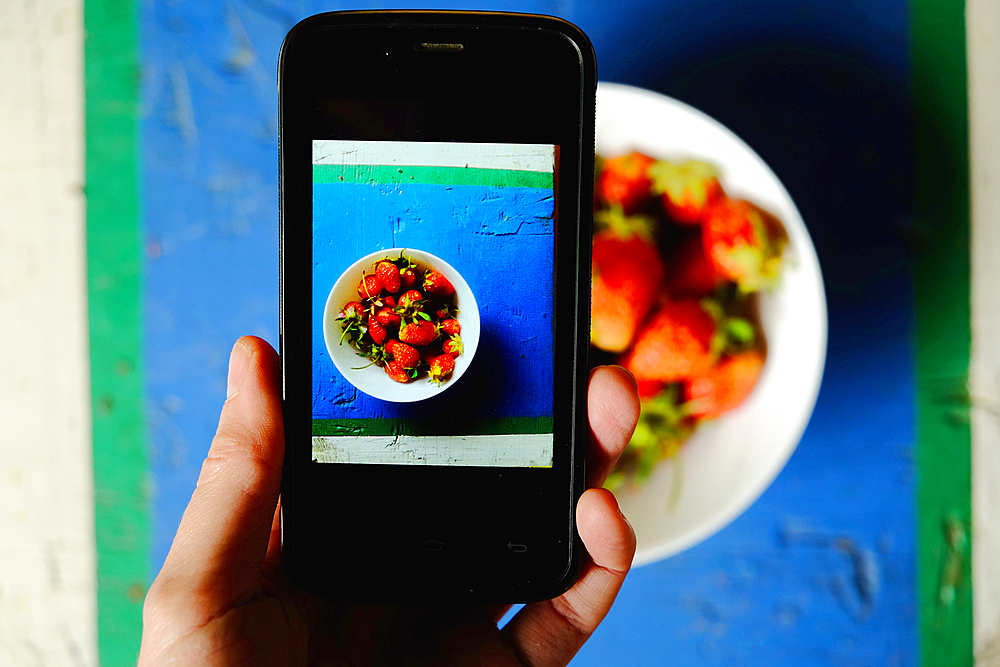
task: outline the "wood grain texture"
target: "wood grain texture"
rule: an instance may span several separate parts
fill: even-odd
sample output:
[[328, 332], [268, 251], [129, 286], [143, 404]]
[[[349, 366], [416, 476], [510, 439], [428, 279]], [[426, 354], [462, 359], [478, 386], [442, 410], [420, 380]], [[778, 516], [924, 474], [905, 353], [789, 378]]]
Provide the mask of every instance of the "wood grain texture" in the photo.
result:
[[0, 665], [96, 665], [96, 600], [84, 246], [82, 0], [20, 1], [3, 3], [0, 13], [0, 191], [0, 346], [5, 350], [0, 365], [0, 611]]
[[971, 337], [970, 320], [969, 157], [965, 5], [948, 0], [913, 0], [911, 4], [915, 177], [914, 213], [921, 243], [915, 269], [915, 325], [918, 417], [917, 426], [918, 585], [922, 665], [963, 666], [973, 662], [972, 629], [971, 534], [971, 435], [968, 386]]
[[367, 436], [345, 437], [314, 436], [313, 441], [313, 460], [323, 463], [341, 463], [417, 465], [488, 466], [523, 467], [552, 467], [553, 439], [551, 434], [455, 436]]
[[[637, 0], [620, 4], [519, 2], [519, 9], [559, 14], [579, 24], [594, 40], [603, 79], [664, 91], [707, 112], [734, 130], [766, 160], [793, 194], [820, 253], [831, 305], [831, 354], [817, 410], [799, 449], [765, 495], [725, 531], [688, 552], [633, 572], [608, 620], [575, 660], [576, 665], [836, 664], [913, 665], [919, 660], [916, 593], [912, 262], [897, 235], [910, 233], [911, 134], [908, 122], [912, 54], [907, 0], [835, 3], [824, 0], [776, 0], [711, 2], [710, 11], [694, 11], [692, 3]], [[351, 8], [350, 2], [151, 2], [143, 4], [143, 148], [145, 193], [148, 404], [151, 408], [151, 468], [156, 480], [153, 562], [161, 562], [198, 474], [225, 391], [225, 364], [234, 336], [250, 331], [276, 342], [275, 65], [280, 40], [292, 23], [312, 12]], [[935, 54], [927, 52], [920, 65], [935, 72]], [[469, 0], [462, 7], [487, 7], [484, 0]]]
[[973, 533], [972, 538], [973, 634], [976, 663], [982, 667], [1000, 666], [1000, 560], [1000, 461], [1000, 345], [1000, 263], [996, 260], [1000, 249], [1000, 117], [997, 112], [1000, 107], [1000, 5], [991, 0], [970, 0], [967, 4], [967, 38], [969, 77], [972, 267], [972, 354], [970, 362], [970, 376], [972, 444], [972, 491]]
[[93, 436], [98, 600], [98, 645], [101, 665], [134, 665], [139, 650], [142, 605], [149, 579], [149, 495], [143, 369], [141, 350], [141, 231], [138, 168], [138, 104], [139, 84], [137, 4], [134, 0], [87, 0], [85, 7], [85, 59], [87, 219], [87, 266]]

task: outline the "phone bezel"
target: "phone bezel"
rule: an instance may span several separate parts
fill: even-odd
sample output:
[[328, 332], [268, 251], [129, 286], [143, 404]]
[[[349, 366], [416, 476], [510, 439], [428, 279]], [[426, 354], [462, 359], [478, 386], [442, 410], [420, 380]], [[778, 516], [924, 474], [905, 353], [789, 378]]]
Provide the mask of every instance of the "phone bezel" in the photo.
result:
[[[281, 348], [286, 447], [282, 494], [283, 561], [289, 574], [303, 587], [337, 598], [377, 600], [452, 598], [486, 601], [520, 601], [556, 596], [574, 580], [582, 549], [575, 528], [575, 503], [584, 486], [584, 450], [588, 437], [585, 394], [588, 375], [590, 230], [596, 66], [589, 40], [571, 24], [549, 17], [496, 13], [444, 12], [338, 12], [306, 18], [288, 34], [279, 60], [280, 280]], [[311, 437], [310, 310], [306, 296], [310, 285], [311, 225], [291, 224], [291, 220], [311, 219], [311, 160], [304, 160], [306, 142], [324, 138], [354, 138], [546, 143], [560, 144], [554, 326], [554, 431], [557, 452], [551, 469], [312, 464], [306, 447], [294, 445]], [[374, 136], [380, 129], [335, 129], [319, 110], [324, 99], [365, 97], [425, 101], [430, 107], [427, 124]], [[539, 524], [522, 530], [540, 545], [529, 555], [482, 551], [491, 531], [511, 530], [508, 520], [519, 515]], [[488, 84], [467, 77], [485, 67], [494, 88], [529, 98], [545, 111], [531, 113], [488, 101]], [[407, 50], [405, 45], [417, 43], [464, 43], [466, 64], [448, 54]], [[358, 54], [348, 73], [317, 61], [317, 53]], [[419, 534], [448, 533], [449, 554], [422, 550]], [[536, 65], [547, 55], [563, 76], [572, 58], [574, 81], [540, 73]], [[337, 536], [322, 534], [323, 516], [314, 499], [322, 492], [325, 514], [334, 514]], [[321, 561], [352, 570], [351, 578], [319, 570]], [[434, 71], [466, 76], [460, 92]], [[499, 63], [502, 43], [528, 51], [508, 51]], [[377, 58], [383, 48], [397, 55], [389, 59]], [[374, 517], [382, 521], [377, 531], [370, 524]]]

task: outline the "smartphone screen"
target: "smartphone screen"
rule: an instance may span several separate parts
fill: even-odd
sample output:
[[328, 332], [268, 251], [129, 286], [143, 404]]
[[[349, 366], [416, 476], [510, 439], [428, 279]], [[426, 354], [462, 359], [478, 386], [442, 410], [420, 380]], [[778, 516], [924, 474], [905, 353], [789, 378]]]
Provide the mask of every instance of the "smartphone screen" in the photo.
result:
[[[550, 144], [318, 140], [312, 141], [312, 460], [317, 463], [550, 468], [553, 462], [553, 332], [557, 146]], [[386, 286], [376, 275], [380, 262], [391, 275]], [[437, 290], [433, 280], [440, 274], [448, 287]]]
[[552, 597], [571, 584], [582, 548], [575, 530], [575, 503], [583, 489], [583, 450], [589, 433], [585, 405], [589, 319], [589, 256], [596, 74], [592, 49], [582, 33], [560, 20], [519, 15], [440, 12], [345, 12], [309, 18], [288, 33], [279, 65], [281, 240], [281, 342], [286, 450], [282, 487], [282, 556], [285, 569], [301, 587], [335, 597], [374, 600], [445, 598], [500, 602]]

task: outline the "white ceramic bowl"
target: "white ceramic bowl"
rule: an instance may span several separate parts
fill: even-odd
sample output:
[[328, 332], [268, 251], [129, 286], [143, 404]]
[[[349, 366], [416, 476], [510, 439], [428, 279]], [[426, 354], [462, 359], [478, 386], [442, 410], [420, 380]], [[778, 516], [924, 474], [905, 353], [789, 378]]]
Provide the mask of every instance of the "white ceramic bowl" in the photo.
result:
[[[374, 252], [357, 260], [335, 281], [326, 303], [323, 322], [324, 339], [331, 359], [338, 370], [351, 384], [361, 391], [376, 398], [393, 402], [415, 402], [435, 396], [453, 386], [468, 368], [476, 352], [480, 336], [480, 316], [476, 299], [465, 279], [447, 262], [427, 252], [408, 249], [387, 249]], [[433, 268], [445, 276], [455, 288], [457, 306], [460, 312], [456, 318], [461, 326], [461, 336], [464, 347], [464, 353], [456, 359], [452, 377], [438, 386], [424, 377], [405, 384], [392, 381], [381, 367], [371, 366], [358, 370], [369, 362], [358, 356], [355, 349], [345, 342], [340, 345], [341, 325], [336, 320], [343, 306], [350, 302], [359, 300], [357, 287], [365, 272], [371, 273], [377, 260], [399, 257], [401, 250], [423, 268]]]
[[700, 427], [675, 458], [660, 462], [643, 485], [618, 492], [621, 507], [636, 531], [638, 543], [635, 565], [642, 565], [670, 556], [713, 535], [742, 513], [770, 485], [797, 446], [814, 407], [825, 363], [827, 323], [824, 289], [815, 250], [800, 215], [786, 190], [760, 157], [728, 129], [706, 115], [678, 101], [650, 91], [622, 85], [601, 83], [597, 92], [596, 152], [609, 158], [637, 150], [662, 159], [696, 158], [713, 164], [721, 171], [720, 180], [728, 195], [747, 199], [781, 218], [791, 238], [779, 287], [761, 298], [761, 314], [769, 351], [761, 379], [751, 395], [738, 409]]

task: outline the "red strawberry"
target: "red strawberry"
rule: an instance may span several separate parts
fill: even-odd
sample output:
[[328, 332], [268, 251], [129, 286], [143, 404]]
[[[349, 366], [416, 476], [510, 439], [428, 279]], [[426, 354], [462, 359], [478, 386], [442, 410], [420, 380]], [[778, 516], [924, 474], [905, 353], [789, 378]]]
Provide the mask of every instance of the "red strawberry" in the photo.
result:
[[376, 319], [381, 325], [387, 328], [395, 328], [399, 326], [401, 321], [400, 317], [391, 306], [386, 305], [376, 311]]
[[401, 288], [401, 284], [400, 273], [398, 267], [390, 261], [381, 261], [376, 264], [375, 270], [375, 274], [383, 286], [384, 289], [393, 294], [398, 293]]
[[706, 254], [701, 233], [689, 237], [681, 245], [670, 263], [671, 268], [665, 289], [672, 296], [682, 296], [699, 297], [710, 294], [727, 281], [728, 277], [719, 270]]
[[436, 326], [431, 322], [424, 320], [418, 320], [402, 325], [399, 332], [399, 341], [417, 346], [429, 345], [437, 336]]
[[420, 361], [420, 353], [412, 346], [402, 342], [398, 342], [393, 345], [391, 353], [395, 361], [399, 363], [404, 369], [409, 370], [416, 368]]
[[663, 263], [658, 250], [651, 241], [638, 234], [625, 238], [610, 230], [598, 234], [594, 239], [592, 262], [592, 285], [591, 342], [598, 348], [613, 352], [621, 352], [628, 348], [639, 326], [657, 297], [664, 271]]
[[438, 325], [439, 330], [443, 333], [449, 335], [453, 335], [460, 334], [461, 330], [461, 324], [455, 319], [446, 319], [441, 321]]
[[358, 290], [359, 296], [363, 299], [374, 299], [378, 297], [382, 289], [382, 284], [374, 274], [366, 274], [359, 283]]
[[732, 356], [726, 359], [704, 376], [695, 378], [685, 383], [685, 397], [688, 402], [688, 412], [693, 416], [706, 419], [713, 419], [738, 406], [749, 396], [756, 384], [763, 368], [764, 357], [755, 349]]
[[459, 357], [464, 351], [464, 345], [461, 340], [460, 336], [456, 334], [452, 336], [443, 342], [442, 347], [443, 353], [448, 354], [455, 358]]
[[437, 319], [441, 320], [452, 319], [459, 314], [458, 309], [449, 304], [445, 304], [438, 307], [435, 313]]
[[356, 301], [346, 303], [339, 313], [339, 318], [348, 319], [360, 319], [364, 310], [362, 304]]
[[645, 380], [641, 381], [637, 381], [637, 390], [640, 397], [644, 399], [653, 397], [660, 393], [667, 385], [667, 383], [657, 380]]
[[624, 357], [622, 364], [640, 381], [657, 380], [663, 382], [675, 382], [704, 375], [714, 366], [716, 356], [712, 349], [712, 344], [716, 331], [714, 318], [703, 309], [699, 301], [689, 300], [664, 302], [658, 309], [638, 334], [633, 349]]
[[389, 338], [384, 344], [384, 348], [387, 354], [392, 355], [394, 350], [395, 345], [401, 344], [398, 340]]
[[339, 342], [341, 345], [346, 339], [351, 347], [357, 347], [363, 333], [361, 326], [364, 320], [364, 308], [359, 302], [353, 301], [347, 303], [341, 310], [337, 319], [340, 323], [342, 331]]
[[398, 303], [394, 310], [400, 316], [406, 318], [413, 318], [424, 311], [426, 306], [426, 302], [421, 293], [416, 290], [408, 290], [398, 297]]
[[385, 341], [387, 334], [387, 329], [379, 321], [375, 315], [368, 317], [368, 332], [375, 344], [380, 345]]
[[658, 161], [647, 170], [652, 183], [651, 192], [661, 195], [665, 211], [676, 221], [685, 224], [698, 224], [711, 206], [723, 196], [717, 170], [707, 163], [696, 161], [688, 161], [678, 164], [665, 161]]
[[454, 286], [445, 276], [436, 270], [431, 269], [426, 272], [424, 279], [423, 286], [424, 291], [429, 295], [440, 298], [446, 298], [452, 296], [455, 292]]
[[407, 290], [415, 287], [418, 282], [418, 276], [416, 272], [413, 268], [408, 267], [400, 270], [401, 289]]
[[702, 227], [705, 252], [720, 273], [735, 281], [743, 292], [759, 291], [773, 286], [780, 277], [780, 264], [784, 248], [788, 240], [787, 234], [778, 219], [747, 201], [724, 198], [708, 212]]
[[455, 368], [455, 362], [453, 357], [448, 354], [442, 354], [430, 360], [430, 367], [428, 371], [428, 375], [431, 382], [439, 385], [452, 374]]
[[389, 361], [384, 367], [386, 374], [394, 381], [402, 383], [407, 383], [412, 379], [406, 371], [397, 361]]
[[424, 302], [423, 296], [419, 291], [411, 289], [403, 293], [399, 298], [397, 304], [399, 308], [419, 308]]
[[650, 196], [650, 188], [651, 182], [646, 170], [656, 161], [652, 158], [637, 151], [630, 154], [610, 159], [604, 160], [595, 183], [595, 199], [608, 206], [619, 206], [627, 213], [635, 213]]
[[395, 296], [388, 295], [381, 298], [380, 300], [384, 306], [395, 307], [397, 304], [397, 300]]

